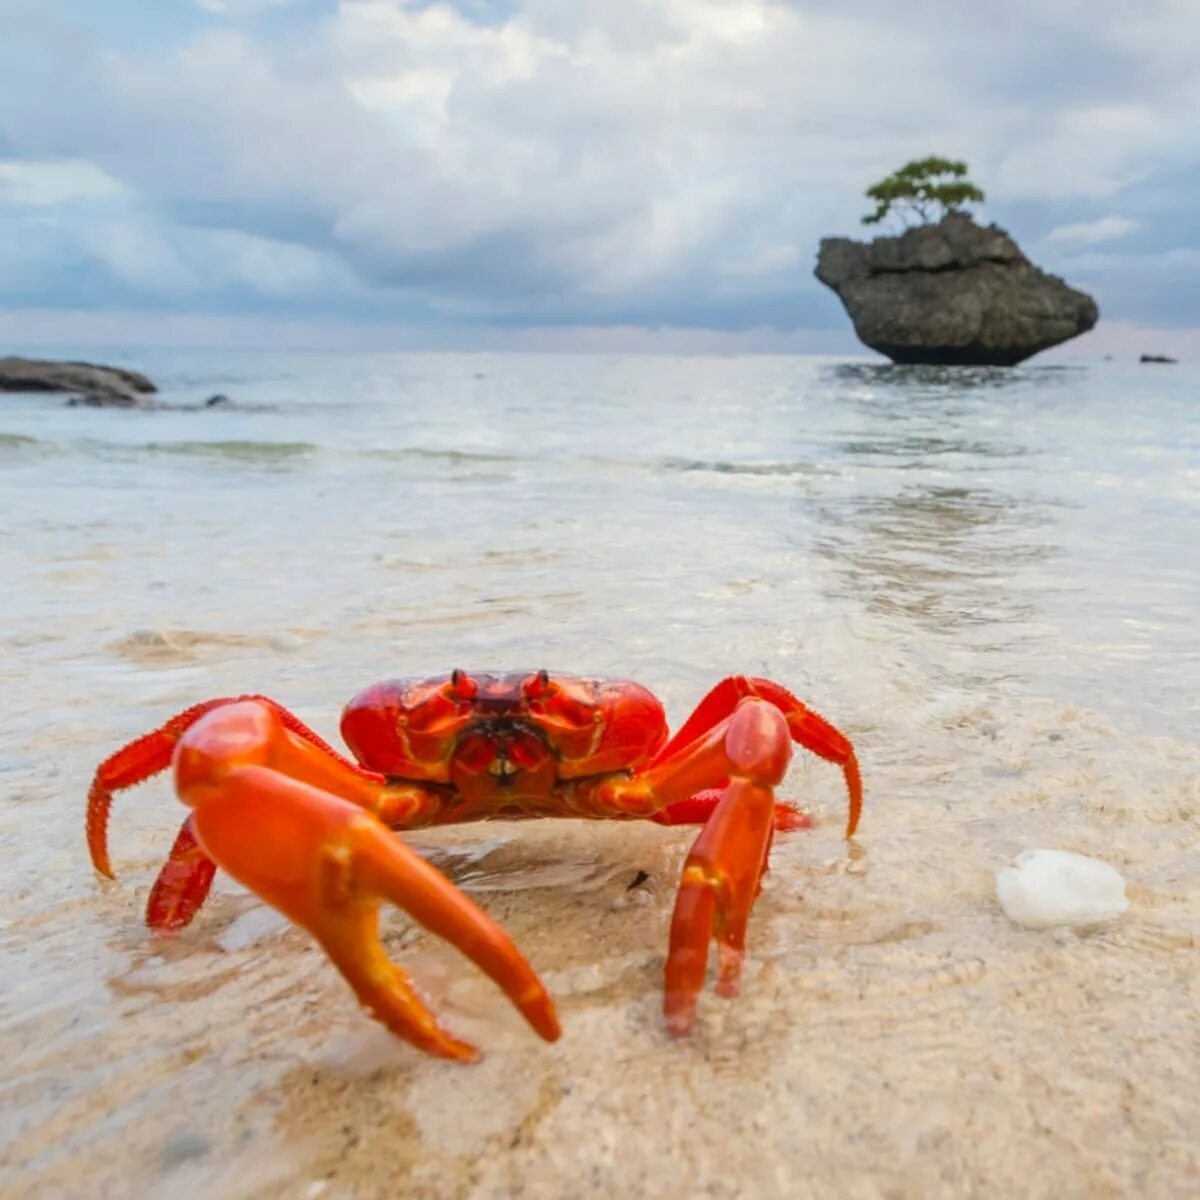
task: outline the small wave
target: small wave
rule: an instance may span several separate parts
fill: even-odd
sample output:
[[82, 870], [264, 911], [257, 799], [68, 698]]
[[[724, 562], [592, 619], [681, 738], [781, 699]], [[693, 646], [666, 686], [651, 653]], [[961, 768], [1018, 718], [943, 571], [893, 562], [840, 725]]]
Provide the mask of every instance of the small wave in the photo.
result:
[[308, 457], [316, 453], [320, 447], [308, 442], [260, 442], [235, 440], [231, 441], [189, 441], [156, 443], [147, 443], [137, 448], [143, 452], [183, 456], [212, 457], [230, 461], [261, 462], [267, 463], [284, 461]]
[[278, 404], [250, 402], [235, 400], [227, 396], [221, 395], [196, 402], [186, 401], [160, 401], [148, 412], [193, 413], [203, 414], [218, 411], [222, 413], [237, 413], [274, 414], [283, 411]]
[[658, 469], [675, 472], [691, 472], [770, 477], [810, 477], [823, 473], [819, 467], [807, 462], [737, 462], [722, 460], [707, 460], [671, 457], [652, 460], [651, 465]]
[[416, 447], [374, 449], [363, 452], [364, 457], [380, 460], [397, 462], [417, 460], [446, 463], [450, 465], [507, 464], [531, 461], [533, 457], [506, 453]]
[[907, 436], [887, 439], [849, 441], [843, 444], [842, 451], [852, 458], [880, 456], [919, 460], [925, 456], [958, 455], [981, 460], [986, 464], [988, 459], [1021, 457], [1032, 453], [1028, 447], [1016, 445], [1002, 445], [973, 440]]
[[270, 635], [257, 635], [182, 629], [138, 629], [106, 645], [110, 652], [140, 666], [172, 666], [195, 662], [209, 656], [219, 656], [225, 652], [247, 649], [281, 651], [297, 649], [304, 644], [304, 639], [294, 632], [285, 630]]
[[19, 450], [36, 446], [46, 445], [38, 439], [24, 435], [0, 433], [0, 451], [13, 450]]

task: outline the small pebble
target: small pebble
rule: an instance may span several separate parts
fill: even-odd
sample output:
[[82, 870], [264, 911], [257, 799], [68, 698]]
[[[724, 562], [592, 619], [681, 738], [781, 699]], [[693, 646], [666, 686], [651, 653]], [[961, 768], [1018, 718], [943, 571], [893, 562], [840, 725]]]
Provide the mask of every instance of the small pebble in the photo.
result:
[[1006, 915], [1015, 922], [1033, 928], [1094, 925], [1114, 920], [1128, 909], [1124, 878], [1111, 866], [1103, 861], [1066, 851], [1038, 849], [1025, 851], [1016, 857], [1011, 865], [998, 871], [996, 877], [996, 895]]

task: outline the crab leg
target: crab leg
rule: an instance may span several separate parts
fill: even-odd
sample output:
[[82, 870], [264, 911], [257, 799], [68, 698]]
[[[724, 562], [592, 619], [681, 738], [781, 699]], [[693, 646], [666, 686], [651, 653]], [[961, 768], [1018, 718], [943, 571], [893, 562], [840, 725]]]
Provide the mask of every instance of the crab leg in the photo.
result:
[[[383, 950], [377, 931], [379, 902], [388, 900], [458, 948], [496, 982], [539, 1034], [550, 1041], [560, 1036], [557, 1015], [543, 985], [507, 935], [452, 883], [398, 840], [377, 817], [363, 807], [360, 793], [366, 781], [320, 756], [315, 746], [290, 736], [276, 707], [257, 701], [227, 704], [201, 718], [182, 737], [175, 758], [175, 781], [180, 798], [192, 808], [191, 822], [197, 842], [211, 859], [316, 938], [368, 1010], [395, 1033], [430, 1053], [464, 1061], [478, 1057], [475, 1047], [445, 1032]], [[292, 777], [298, 767], [310, 781]]]
[[[723, 797], [723, 789], [709, 788], [681, 801], [670, 804], [652, 814], [649, 819], [662, 826], [704, 825], [712, 815]], [[789, 832], [813, 827], [812, 819], [807, 812], [787, 802], [776, 801], [774, 808], [774, 831], [779, 832]]]
[[846, 838], [853, 836], [861, 814], [862, 802], [861, 776], [852, 743], [846, 736], [780, 684], [758, 677], [732, 676], [718, 683], [700, 702], [692, 714], [655, 757], [652, 767], [667, 763], [686, 752], [695, 740], [730, 716], [745, 697], [758, 697], [774, 705], [785, 717], [791, 738], [798, 744], [842, 768], [848, 790], [849, 804]]
[[193, 818], [190, 814], [181, 826], [167, 861], [160, 870], [151, 889], [146, 908], [146, 923], [150, 928], [163, 931], [175, 931], [189, 924], [208, 896], [217, 867], [199, 845], [195, 835]]
[[750, 697], [675, 764], [675, 787], [694, 772], [717, 768], [730, 776], [725, 792], [696, 840], [685, 863], [674, 912], [664, 976], [664, 1015], [669, 1033], [678, 1037], [689, 1032], [706, 971], [710, 939], [717, 939], [719, 958], [718, 991], [727, 996], [737, 995], [748, 920], [765, 870], [774, 822], [774, 787], [784, 778], [791, 756], [791, 739], [785, 719], [775, 705]]

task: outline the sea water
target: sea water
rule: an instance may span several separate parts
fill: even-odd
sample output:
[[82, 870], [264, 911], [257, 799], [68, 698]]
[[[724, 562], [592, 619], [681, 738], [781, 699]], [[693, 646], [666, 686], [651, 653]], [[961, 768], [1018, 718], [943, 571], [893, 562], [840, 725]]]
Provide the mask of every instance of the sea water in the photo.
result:
[[[877, 1194], [1019, 1187], [1024, 1154], [1049, 1189], [1180, 1194], [1197, 1186], [1197, 939], [1200, 934], [1200, 374], [1195, 367], [1093, 363], [964, 370], [792, 357], [286, 354], [132, 350], [105, 358], [147, 371], [162, 387], [162, 412], [73, 409], [54, 396], [0, 396], [0, 1062], [0, 1189], [7, 1195], [362, 1195], [673, 1194]], [[384, 922], [389, 948], [454, 1026], [492, 1053], [465, 1070], [419, 1057], [370, 1024], [310, 942], [226, 880], [188, 932], [153, 939], [139, 923], [144, 896], [182, 814], [164, 779], [117, 798], [110, 831], [117, 883], [94, 877], [83, 843], [84, 796], [97, 761], [199, 698], [266, 691], [332, 738], [341, 703], [371, 680], [460, 667], [628, 675], [658, 691], [675, 723], [724, 674], [754, 672], [783, 682], [854, 738], [863, 764], [867, 807], [854, 845], [839, 840], [845, 805], [838, 772], [799, 755], [783, 791], [815, 812], [817, 830], [777, 840], [769, 884], [752, 920], [746, 994], [732, 1004], [707, 993], [693, 1040], [669, 1044], [657, 1010], [671, 896], [690, 831], [567, 823], [476, 826], [412, 840], [509, 928], [559, 998], [566, 1035], [554, 1048], [536, 1042], [466, 963], [393, 912]], [[991, 896], [993, 872], [1027, 846], [1056, 846], [1111, 860], [1130, 881], [1130, 912], [1113, 930], [1083, 938], [1010, 929]], [[645, 903], [627, 903], [628, 883], [645, 871]]]

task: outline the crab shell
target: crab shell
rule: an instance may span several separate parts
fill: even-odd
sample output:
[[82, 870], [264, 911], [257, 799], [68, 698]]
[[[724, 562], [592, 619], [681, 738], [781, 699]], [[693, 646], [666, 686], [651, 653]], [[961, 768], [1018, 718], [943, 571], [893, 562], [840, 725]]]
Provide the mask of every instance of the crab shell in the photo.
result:
[[453, 785], [465, 800], [481, 804], [549, 798], [558, 782], [616, 771], [635, 770], [647, 763], [667, 740], [667, 724], [662, 705], [650, 691], [635, 682], [539, 672], [500, 674], [469, 674], [459, 669], [448, 675], [386, 681], [367, 688], [348, 703], [342, 715], [340, 732], [361, 764], [391, 778]]

